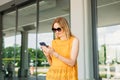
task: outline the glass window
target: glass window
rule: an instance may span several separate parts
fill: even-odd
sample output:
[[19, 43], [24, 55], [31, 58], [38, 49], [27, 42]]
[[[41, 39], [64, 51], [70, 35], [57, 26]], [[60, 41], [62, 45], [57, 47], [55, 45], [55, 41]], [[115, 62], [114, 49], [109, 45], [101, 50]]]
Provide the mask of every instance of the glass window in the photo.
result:
[[[65, 17], [69, 22], [70, 18], [69, 16], [70, 14], [70, 1], [68, 0], [40, 0], [39, 3], [38, 8], [39, 6], [39, 15], [37, 18], [37, 8], [36, 3], [24, 6], [21, 7], [16, 10], [18, 10], [18, 14], [17, 15], [16, 11], [10, 12], [3, 15], [3, 30], [2, 30], [4, 34], [3, 47], [2, 54], [3, 52], [2, 57], [3, 63], [6, 69], [9, 65], [10, 62], [10, 64], [12, 63], [14, 67], [13, 66], [13, 71], [12, 75], [13, 75], [16, 77], [20, 77], [22, 76], [30, 78], [32, 77], [33, 78], [37, 77], [39, 79], [40, 77], [44, 77], [45, 80], [46, 72], [48, 71], [49, 65], [46, 58], [43, 53], [40, 47], [39, 42], [44, 42], [48, 45], [51, 45], [51, 41], [54, 39], [54, 35], [51, 29], [51, 27], [53, 20], [57, 17]], [[39, 19], [38, 23], [40, 24], [37, 27], [37, 20]], [[19, 22], [16, 22], [17, 21]]]
[[[69, 14], [70, 10], [70, 3], [69, 5], [70, 1], [68, 0], [42, 0], [41, 2], [40, 0], [39, 7], [39, 14], [40, 12], [39, 17], [39, 22], [38, 37], [38, 45], [40, 41], [41, 42], [45, 42], [47, 45], [51, 45], [51, 41], [54, 39], [54, 35], [51, 29], [53, 20], [57, 17], [65, 17], [69, 22], [70, 16], [69, 18], [70, 12]], [[49, 66], [49, 65], [45, 57], [45, 56], [41, 58], [39, 58], [42, 62], [41, 61], [41, 66], [38, 66], [38, 73], [39, 75], [43, 75], [44, 76], [48, 70]], [[40, 48], [39, 44], [38, 47]]]
[[[23, 76], [31, 76], [35, 77], [36, 76], [35, 72], [36, 73], [35, 63], [37, 63], [36, 60], [36, 56], [37, 52], [35, 52], [39, 49], [36, 48], [37, 43], [36, 40], [37, 39], [36, 36], [37, 35], [36, 30], [37, 30], [36, 23], [36, 11], [37, 13], [36, 3], [34, 3], [34, 4], [20, 8], [19, 10], [18, 8], [18, 23], [17, 34], [20, 35], [21, 35], [21, 49], [20, 62], [20, 66], [19, 70], [20, 74], [18, 75]], [[18, 36], [17, 38], [19, 38]]]
[[[19, 55], [20, 55], [18, 51], [19, 51], [19, 49], [16, 43], [14, 42], [16, 42], [15, 31], [16, 30], [15, 26], [16, 16], [15, 18], [16, 14], [16, 13], [14, 10], [13, 12], [7, 13], [3, 15], [3, 31], [2, 29], [4, 36], [3, 34], [3, 39], [2, 54], [2, 65], [3, 69], [5, 72], [5, 77], [10, 77], [14, 76], [16, 71], [17, 71], [15, 67], [14, 69], [14, 66], [18, 66], [19, 60], [18, 58], [17, 61], [15, 57]], [[16, 53], [17, 50], [18, 53]]]
[[120, 71], [120, 35], [119, 37], [120, 29], [120, 10], [119, 12], [120, 5], [119, 7], [120, 1], [116, 0], [97, 0], [97, 6], [98, 23], [97, 27], [98, 41], [99, 60], [99, 74], [102, 80], [111, 80], [120, 79], [120, 73], [119, 75]]

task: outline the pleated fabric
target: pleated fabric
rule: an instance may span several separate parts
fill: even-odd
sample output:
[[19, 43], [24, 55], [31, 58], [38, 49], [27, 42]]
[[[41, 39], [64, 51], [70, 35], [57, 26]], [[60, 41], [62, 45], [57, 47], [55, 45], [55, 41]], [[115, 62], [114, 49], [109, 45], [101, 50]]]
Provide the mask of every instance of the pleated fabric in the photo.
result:
[[[72, 67], [66, 64], [60, 60], [53, 56], [52, 57], [52, 63], [48, 71], [46, 76], [46, 80], [78, 80], [77, 64], [77, 61], [74, 67], [73, 65]], [[70, 58], [70, 54], [72, 46], [72, 44], [74, 37], [69, 38], [71, 39], [66, 40], [62, 40], [56, 39], [52, 41], [52, 46], [57, 53], [62, 56], [69, 59]]]

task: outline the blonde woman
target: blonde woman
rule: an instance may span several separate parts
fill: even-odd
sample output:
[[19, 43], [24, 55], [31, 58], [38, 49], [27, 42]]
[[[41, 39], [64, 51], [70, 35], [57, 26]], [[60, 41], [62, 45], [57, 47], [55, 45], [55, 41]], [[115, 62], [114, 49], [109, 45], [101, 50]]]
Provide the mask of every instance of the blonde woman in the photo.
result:
[[49, 47], [43, 46], [41, 46], [42, 49], [50, 65], [50, 67], [47, 73], [46, 80], [78, 80], [77, 64], [77, 60], [79, 48], [79, 41], [76, 37], [72, 35], [70, 28], [67, 21], [64, 17], [59, 17], [55, 19], [52, 25], [52, 31], [53, 31], [55, 35], [55, 39], [52, 42], [52, 46], [47, 46]]

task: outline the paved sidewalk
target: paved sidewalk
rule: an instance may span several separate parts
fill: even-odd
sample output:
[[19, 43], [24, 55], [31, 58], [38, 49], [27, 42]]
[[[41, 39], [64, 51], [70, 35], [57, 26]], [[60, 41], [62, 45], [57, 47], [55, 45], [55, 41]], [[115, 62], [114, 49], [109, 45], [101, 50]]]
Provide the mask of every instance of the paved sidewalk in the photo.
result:
[[[28, 79], [23, 79], [25, 80], [42, 80], [46, 80], [45, 76], [38, 76], [37, 79], [36, 78], [35, 76], [30, 76]], [[23, 80], [21, 77], [21, 79], [20, 79], [16, 77], [15, 77], [12, 79], [8, 78], [10, 79], [7, 78], [3, 80]]]

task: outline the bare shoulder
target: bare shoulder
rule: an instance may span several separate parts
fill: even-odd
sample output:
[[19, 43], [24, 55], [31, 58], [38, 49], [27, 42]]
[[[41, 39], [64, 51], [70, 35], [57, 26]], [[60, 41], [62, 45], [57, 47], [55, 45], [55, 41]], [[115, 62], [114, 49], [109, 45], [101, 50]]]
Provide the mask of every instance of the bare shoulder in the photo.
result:
[[75, 45], [79, 44], [79, 39], [76, 37], [74, 37], [73, 42], [73, 44], [77, 44]]
[[75, 42], [79, 42], [79, 39], [76, 37], [75, 36], [73, 41]]

